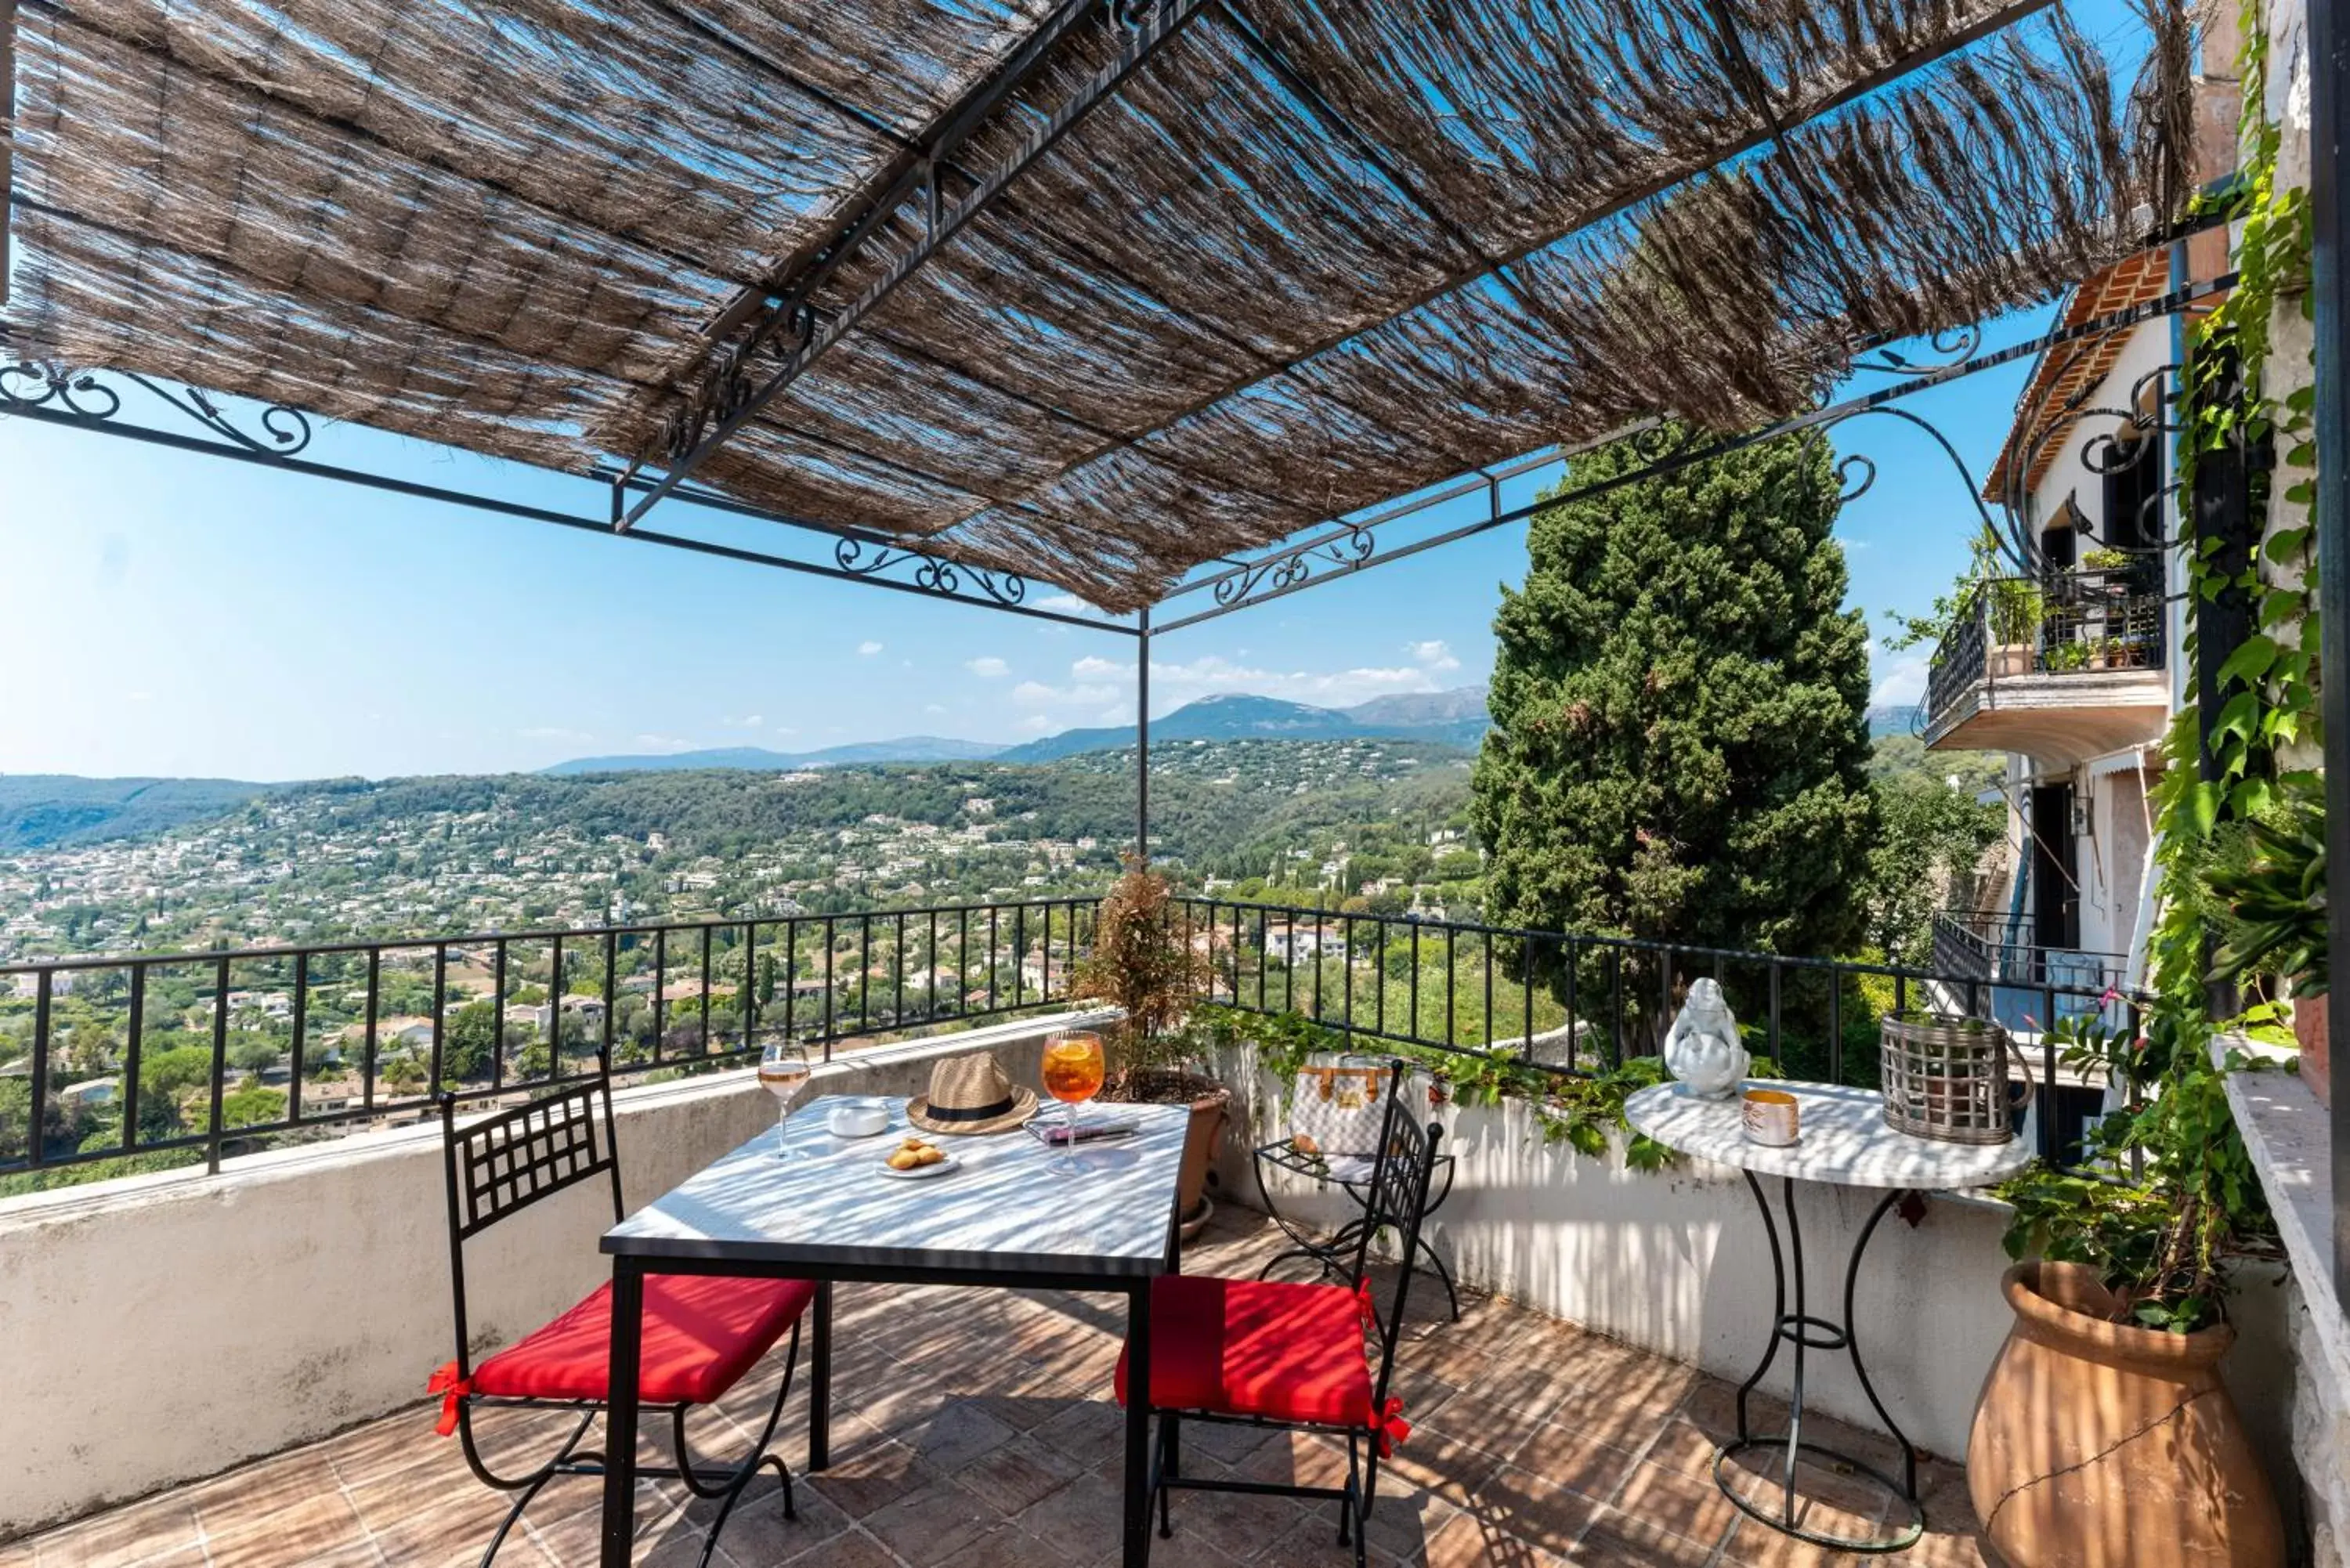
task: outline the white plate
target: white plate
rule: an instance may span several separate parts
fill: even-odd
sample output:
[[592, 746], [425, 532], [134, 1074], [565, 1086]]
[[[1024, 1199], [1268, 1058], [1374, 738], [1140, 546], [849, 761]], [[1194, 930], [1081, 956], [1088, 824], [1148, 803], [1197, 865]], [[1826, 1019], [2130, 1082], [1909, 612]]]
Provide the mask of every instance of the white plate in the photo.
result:
[[949, 1153], [942, 1160], [901, 1170], [889, 1166], [885, 1156], [879, 1168], [881, 1175], [897, 1179], [922, 1179], [941, 1176], [959, 1168], [961, 1163], [957, 1158]]

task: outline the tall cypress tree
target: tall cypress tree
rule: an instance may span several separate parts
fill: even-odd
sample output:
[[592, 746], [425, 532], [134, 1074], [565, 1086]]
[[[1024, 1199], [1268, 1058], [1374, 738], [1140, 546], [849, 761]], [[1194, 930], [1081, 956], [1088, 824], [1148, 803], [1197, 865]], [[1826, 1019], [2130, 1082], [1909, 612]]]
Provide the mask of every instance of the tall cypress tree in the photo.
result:
[[[1494, 722], [1475, 770], [1472, 818], [1488, 851], [1489, 918], [1504, 925], [1807, 955], [1848, 955], [1861, 936], [1875, 805], [1866, 774], [1868, 666], [1864, 618], [1842, 607], [1847, 572], [1832, 532], [1840, 491], [1825, 441], [1800, 436], [1764, 442], [1719, 460], [1544, 509], [1533, 521], [1524, 587], [1503, 592], [1490, 702]], [[1564, 489], [1633, 472], [1646, 461], [1621, 442], [1574, 460]]]

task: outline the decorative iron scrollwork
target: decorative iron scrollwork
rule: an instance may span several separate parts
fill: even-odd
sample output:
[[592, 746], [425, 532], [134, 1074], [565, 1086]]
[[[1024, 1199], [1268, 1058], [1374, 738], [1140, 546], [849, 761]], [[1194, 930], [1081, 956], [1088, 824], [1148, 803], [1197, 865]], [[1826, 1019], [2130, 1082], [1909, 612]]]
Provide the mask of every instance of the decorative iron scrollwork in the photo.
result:
[[1908, 377], [1938, 371], [1957, 370], [1969, 364], [1982, 349], [1982, 335], [1980, 324], [1969, 323], [1935, 332], [1927, 341], [1930, 355], [1909, 356], [1890, 348], [1880, 349], [1876, 358], [1855, 358], [1852, 370]]
[[1251, 597], [1262, 585], [1269, 584], [1274, 592], [1293, 587], [1313, 576], [1317, 561], [1348, 568], [1369, 560], [1376, 553], [1376, 540], [1371, 528], [1349, 524], [1344, 536], [1319, 540], [1278, 556], [1254, 562], [1243, 572], [1223, 577], [1215, 583], [1211, 595], [1219, 607], [1229, 607]]
[[[56, 406], [88, 419], [110, 420], [122, 409], [121, 396], [99, 379], [93, 372], [70, 370], [59, 366], [38, 362], [0, 363], [0, 404], [22, 407]], [[85, 406], [84, 397], [101, 401], [103, 406]]]
[[838, 538], [833, 555], [842, 571], [868, 578], [913, 562], [914, 567], [908, 578], [916, 588], [945, 597], [970, 597], [965, 589], [966, 578], [978, 592], [1001, 606], [1014, 607], [1024, 604], [1028, 587], [1024, 578], [1014, 574], [999, 573], [915, 551], [852, 537]]
[[1834, 469], [1840, 487], [1839, 504], [1846, 504], [1856, 500], [1869, 491], [1877, 480], [1878, 469], [1875, 460], [1863, 453], [1854, 452], [1841, 457]]
[[[2002, 503], [2028, 556], [2031, 552], [2026, 483], [2046, 450], [2065, 441], [2085, 421], [2096, 419], [2113, 422], [2082, 439], [2078, 455], [2082, 468], [2102, 477], [2123, 474], [2147, 464], [2160, 465], [2164, 440], [2187, 429], [2180, 409], [2183, 366], [2172, 361], [2137, 377], [2121, 408], [2090, 402], [2102, 376], [2077, 389], [2049, 410], [2024, 448], [2024, 461], [2013, 465]], [[2178, 543], [2177, 531], [2164, 524], [2178, 514], [2167, 504], [2178, 494], [2176, 481], [2152, 486], [2139, 507], [2137, 552], [2153, 554]], [[2113, 519], [2106, 519], [2106, 533], [2111, 535]]]
[[260, 434], [241, 427], [216, 396], [190, 386], [176, 391], [140, 373], [72, 369], [48, 361], [0, 362], [0, 410], [48, 408], [90, 421], [109, 421], [121, 415], [127, 401], [115, 382], [128, 383], [220, 437], [253, 452], [278, 456], [293, 456], [309, 446], [315, 430], [307, 414], [284, 403], [264, 405], [255, 418]]

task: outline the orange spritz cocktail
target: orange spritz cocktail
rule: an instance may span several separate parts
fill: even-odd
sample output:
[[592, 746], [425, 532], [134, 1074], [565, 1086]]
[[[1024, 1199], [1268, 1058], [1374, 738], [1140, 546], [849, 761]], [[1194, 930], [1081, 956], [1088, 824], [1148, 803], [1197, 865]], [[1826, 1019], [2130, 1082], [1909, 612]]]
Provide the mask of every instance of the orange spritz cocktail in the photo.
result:
[[1065, 1105], [1061, 1157], [1053, 1168], [1063, 1174], [1074, 1174], [1081, 1168], [1074, 1155], [1076, 1137], [1076, 1106], [1101, 1090], [1106, 1077], [1106, 1059], [1100, 1035], [1089, 1031], [1066, 1031], [1048, 1036], [1043, 1054], [1041, 1075], [1046, 1092]]
[[1044, 1086], [1054, 1098], [1073, 1106], [1094, 1097], [1103, 1086], [1106, 1072], [1106, 1059], [1100, 1036], [1089, 1031], [1073, 1031], [1060, 1033], [1047, 1041], [1043, 1058], [1042, 1074]]

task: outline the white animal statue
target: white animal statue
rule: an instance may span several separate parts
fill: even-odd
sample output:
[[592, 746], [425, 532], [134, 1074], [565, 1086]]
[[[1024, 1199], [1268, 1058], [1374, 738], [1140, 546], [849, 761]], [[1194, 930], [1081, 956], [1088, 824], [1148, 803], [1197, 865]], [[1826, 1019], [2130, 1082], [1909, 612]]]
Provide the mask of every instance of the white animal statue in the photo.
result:
[[1701, 977], [1692, 982], [1685, 1004], [1672, 1025], [1662, 1052], [1669, 1071], [1690, 1093], [1701, 1098], [1725, 1099], [1737, 1093], [1749, 1069], [1751, 1058], [1742, 1044], [1736, 1021], [1715, 980]]

